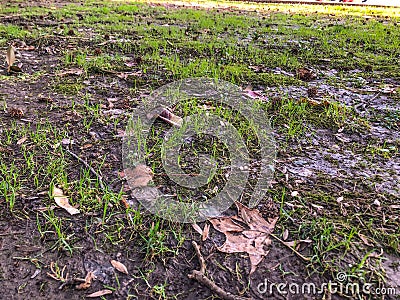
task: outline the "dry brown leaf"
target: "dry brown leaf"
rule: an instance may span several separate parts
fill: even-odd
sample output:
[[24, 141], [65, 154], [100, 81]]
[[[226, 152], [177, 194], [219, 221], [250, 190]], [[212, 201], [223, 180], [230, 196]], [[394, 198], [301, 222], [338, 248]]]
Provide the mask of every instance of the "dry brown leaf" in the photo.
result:
[[122, 196], [120, 202], [121, 200], [121, 202], [127, 210], [128, 208], [129, 210], [130, 206], [125, 196]]
[[284, 241], [288, 238], [289, 234], [289, 233], [288, 229], [285, 229], [283, 233], [282, 238]]
[[76, 286], [76, 289], [80, 290], [81, 289], [86, 289], [90, 287], [93, 280], [96, 279], [95, 273], [90, 271], [86, 276], [84, 282]]
[[81, 148], [82, 150], [87, 149], [93, 147], [93, 144], [87, 143], [89, 144], [84, 144]]
[[57, 205], [65, 210], [72, 215], [74, 215], [80, 213], [80, 211], [76, 208], [70, 205], [68, 201], [68, 197], [64, 195], [62, 189], [55, 187], [53, 187], [53, 193], [52, 195]]
[[278, 218], [273, 218], [266, 220], [263, 218], [257, 209], [250, 209], [238, 202], [236, 204], [238, 211], [238, 216], [211, 219], [209, 219], [215, 229], [225, 234], [226, 238], [225, 243], [217, 249], [222, 252], [229, 253], [246, 252], [249, 256], [251, 264], [250, 274], [256, 270], [257, 266], [268, 253], [269, 251], [264, 248], [272, 243], [269, 234], [272, 233]]
[[148, 184], [152, 179], [152, 172], [150, 168], [148, 166], [144, 165], [137, 165], [133, 170], [131, 169], [125, 169], [124, 172], [126, 178], [131, 188], [133, 188], [147, 186]]
[[201, 235], [203, 235], [203, 231], [198, 224], [194, 223], [192, 223], [192, 226], [196, 232], [197, 232]]
[[307, 244], [312, 243], [312, 240], [308, 240], [308, 239], [306, 240], [296, 240], [287, 242], [283, 242], [283, 244], [289, 247], [294, 249], [300, 245], [304, 243]]
[[372, 244], [371, 244], [366, 236], [362, 234], [358, 233], [358, 235], [365, 245], [372, 246], [374, 245]]
[[15, 143], [18, 145], [20, 145], [24, 143], [27, 139], [27, 137], [25, 136], [21, 138]]
[[180, 127], [182, 125], [183, 121], [184, 120], [180, 117], [172, 113], [169, 109], [166, 108], [160, 113], [159, 118], [172, 125]]
[[[9, 69], [9, 73], [10, 71], [18, 73], [23, 71], [22, 70], [20, 66], [12, 65], [14, 66], [10, 66]], [[21, 63], [20, 65], [22, 65]]]
[[127, 274], [129, 274], [127, 269], [125, 265], [120, 262], [119, 262], [115, 260], [111, 260], [110, 262], [114, 268], [122, 273], [129, 275]]
[[309, 69], [305, 68], [300, 68], [296, 70], [296, 74], [298, 79], [305, 81], [310, 81], [317, 78], [316, 74]]
[[14, 63], [16, 59], [15, 54], [15, 48], [11, 45], [10, 45], [7, 50], [6, 59], [8, 66], [8, 72], [10, 72], [10, 69], [11, 67]]
[[318, 92], [318, 88], [314, 87], [309, 87], [307, 91], [308, 97], [313, 98], [317, 96]]
[[210, 219], [211, 222], [214, 228], [219, 231], [224, 233], [225, 232], [241, 232], [244, 230], [242, 226], [238, 224], [233, 222], [233, 221], [230, 217], [228, 218], [220, 218]]
[[101, 290], [93, 293], [86, 296], [88, 298], [93, 298], [100, 297], [105, 295], [112, 294], [112, 291], [107, 289], [103, 289], [105, 290]]
[[9, 113], [11, 117], [15, 117], [20, 118], [24, 116], [24, 111], [20, 108], [19, 108], [14, 107], [9, 109]]
[[201, 228], [198, 224], [194, 223], [193, 222], [192, 226], [196, 232], [198, 232], [202, 237], [202, 241], [204, 241], [208, 238], [210, 226], [209, 224], [205, 224], [204, 229], [201, 229]]
[[208, 238], [210, 226], [209, 224], [205, 224], [202, 235], [202, 241], [204, 241]]

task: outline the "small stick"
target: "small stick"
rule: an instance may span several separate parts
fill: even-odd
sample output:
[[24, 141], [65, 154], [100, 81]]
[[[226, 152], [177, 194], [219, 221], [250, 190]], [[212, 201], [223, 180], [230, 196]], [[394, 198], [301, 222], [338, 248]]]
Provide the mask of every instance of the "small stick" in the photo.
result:
[[378, 92], [377, 94], [372, 97], [369, 101], [372, 101], [379, 97], [381, 94], [381, 92]]
[[27, 232], [23, 231], [18, 231], [20, 232], [12, 232], [4, 233], [0, 233], [0, 236], [4, 236], [13, 235], [25, 234]]
[[291, 250], [302, 259], [307, 262], [311, 261], [309, 260], [311, 259], [304, 256], [296, 250], [290, 246], [285, 243], [285, 242], [275, 235], [271, 233], [270, 232], [270, 236], [274, 237], [277, 240], [287, 247]]
[[193, 270], [191, 274], [187, 274], [189, 278], [194, 279], [206, 286], [211, 290], [215, 292], [217, 295], [223, 299], [228, 300], [250, 300], [250, 298], [246, 298], [232, 294], [232, 293], [224, 291], [223, 289], [219, 287], [205, 275], [205, 271], [206, 267], [205, 261], [200, 251], [200, 249], [198, 245], [195, 241], [192, 241], [192, 244], [196, 252], [200, 265], [200, 270]]
[[105, 187], [103, 183], [103, 179], [101, 175], [97, 172], [95, 171], [93, 167], [92, 167], [85, 161], [77, 155], [69, 150], [70, 149], [63, 148], [66, 152], [75, 158], [83, 164], [98, 178], [99, 184], [101, 188], [101, 189], [105, 190]]

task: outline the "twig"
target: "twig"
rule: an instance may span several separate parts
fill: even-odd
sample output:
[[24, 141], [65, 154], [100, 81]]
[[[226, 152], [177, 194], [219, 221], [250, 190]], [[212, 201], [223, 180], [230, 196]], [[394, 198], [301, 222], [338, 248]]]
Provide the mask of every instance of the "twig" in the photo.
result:
[[274, 237], [277, 240], [287, 247], [291, 250], [302, 259], [307, 262], [311, 261], [309, 260], [311, 259], [304, 256], [296, 250], [290, 246], [285, 243], [285, 242], [275, 235], [271, 233], [270, 232], [270, 236]]
[[206, 286], [220, 297], [223, 299], [228, 300], [250, 300], [250, 298], [247, 298], [235, 295], [229, 292], [224, 291], [223, 289], [219, 287], [205, 275], [205, 271], [206, 267], [205, 261], [200, 251], [199, 247], [195, 241], [192, 241], [192, 244], [196, 252], [200, 265], [200, 270], [193, 270], [190, 275], [189, 273], [188, 276], [189, 278], [194, 279]]
[[86, 166], [84, 167], [86, 167], [98, 178], [99, 184], [102, 190], [105, 190], [105, 187], [103, 183], [103, 179], [101, 175], [97, 172], [95, 171], [93, 167], [92, 167], [85, 161], [77, 155], [69, 150], [70, 149], [64, 148], [63, 148], [66, 152], [75, 158], [80, 162]]
[[381, 92], [378, 92], [377, 94], [372, 97], [369, 101], [370, 102], [371, 102], [377, 98], [381, 95]]
[[4, 236], [13, 235], [25, 234], [27, 232], [23, 231], [18, 231], [20, 232], [12, 232], [4, 233], [0, 233], [0, 236]]

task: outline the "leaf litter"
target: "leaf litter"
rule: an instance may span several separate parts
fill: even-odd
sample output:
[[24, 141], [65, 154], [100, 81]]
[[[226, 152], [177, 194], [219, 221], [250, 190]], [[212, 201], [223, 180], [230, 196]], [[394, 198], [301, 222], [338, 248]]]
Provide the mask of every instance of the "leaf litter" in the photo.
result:
[[[255, 94], [251, 93], [250, 94], [256, 97], [262, 97], [262, 94], [259, 94], [256, 92], [253, 93]], [[393, 205], [389, 207], [392, 207], [394, 209], [398, 209], [400, 208], [396, 206], [398, 205]], [[310, 105], [314, 105], [313, 102], [309, 102]], [[292, 246], [296, 247], [298, 245], [292, 244]], [[286, 238], [288, 237], [284, 238], [284, 240], [288, 239]], [[359, 238], [362, 240], [363, 240], [361, 237]], [[20, 49], [19, 47], [16, 49]], [[75, 74], [71, 74], [69, 75], [73, 75]], [[202, 229], [202, 233], [204, 232]], [[289, 205], [288, 203], [285, 204]], [[18, 116], [17, 113], [16, 116]], [[340, 198], [339, 196], [338, 200]], [[366, 240], [367, 242], [369, 241], [367, 240]], [[364, 241], [362, 242], [366, 243]], [[261, 268], [261, 267], [262, 266], [258, 267]], [[287, 242], [290, 243], [292, 242]], [[399, 122], [398, 124], [400, 124]], [[338, 202], [340, 202], [339, 200]], [[110, 290], [109, 292], [111, 292]], [[383, 204], [382, 205], [383, 207]]]
[[66, 210], [69, 214], [73, 215], [78, 214], [80, 213], [79, 209], [76, 208], [70, 205], [69, 201], [67, 196], [64, 195], [63, 190], [57, 187], [53, 187], [52, 197], [53, 197], [57, 205], [62, 208]]
[[120, 262], [115, 260], [111, 260], [110, 262], [113, 267], [120, 272], [128, 275], [129, 273], [126, 266]]
[[83, 289], [87, 289], [91, 286], [92, 282], [92, 281], [96, 279], [95, 273], [91, 271], [89, 271], [86, 276], [83, 282], [75, 287], [79, 290]]
[[271, 245], [270, 235], [273, 231], [278, 218], [279, 217], [264, 219], [257, 209], [251, 209], [236, 201], [236, 205], [238, 212], [237, 216], [210, 219], [210, 221], [215, 229], [225, 235], [226, 239], [225, 243], [217, 249], [220, 251], [227, 253], [238, 253], [245, 252], [249, 255], [251, 266], [250, 274], [252, 274], [263, 259], [270, 252], [266, 248]]
[[103, 290], [98, 291], [90, 294], [85, 297], [90, 298], [94, 298], [101, 297], [107, 295], [112, 294], [112, 291], [107, 289], [103, 289]]
[[7, 72], [9, 73], [11, 69], [11, 68], [15, 62], [16, 58], [15, 53], [15, 48], [11, 45], [10, 45], [7, 50], [6, 59], [7, 65], [8, 63], [8, 68]]
[[124, 174], [131, 188], [143, 187], [148, 185], [148, 183], [152, 180], [153, 176], [151, 169], [148, 166], [140, 164], [133, 169], [126, 169], [124, 170]]

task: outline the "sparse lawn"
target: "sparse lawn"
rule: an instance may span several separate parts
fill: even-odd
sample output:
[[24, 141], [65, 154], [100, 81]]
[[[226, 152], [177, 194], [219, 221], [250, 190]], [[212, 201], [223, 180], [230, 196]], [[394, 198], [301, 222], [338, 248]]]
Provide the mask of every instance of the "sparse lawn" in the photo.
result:
[[[315, 283], [317, 287], [330, 281], [335, 282], [338, 272], [345, 272], [349, 282], [370, 283], [377, 287], [394, 287], [400, 296], [399, 264], [400, 166], [400, 9], [362, 7], [258, 4], [199, 1], [197, 7], [188, 3], [156, 1], [151, 2], [97, 1], [56, 3], [15, 1], [0, 4], [0, 49], [4, 57], [10, 43], [17, 49], [17, 62], [23, 72], [8, 74], [4, 58], [0, 77], [0, 278], [2, 299], [83, 299], [88, 294], [105, 289], [113, 291], [103, 299], [216, 299], [215, 292], [186, 276], [199, 267], [192, 241], [197, 241], [206, 260], [208, 277], [225, 291], [253, 299], [285, 299], [275, 289], [273, 294], [263, 294], [256, 288], [267, 279], [271, 283]], [[257, 207], [265, 218], [279, 217], [273, 234], [282, 240], [293, 241], [294, 252], [277, 239], [273, 239], [270, 252], [253, 274], [249, 275], [250, 265], [246, 255], [221, 253], [217, 249], [224, 241], [224, 236], [212, 229], [204, 242], [191, 225], [169, 222], [147, 213], [133, 198], [125, 181], [121, 158], [122, 138], [131, 113], [151, 92], [168, 83], [188, 77], [205, 77], [225, 80], [239, 86], [268, 113], [278, 148], [274, 180], [266, 198]], [[202, 190], [191, 193], [164, 176], [160, 146], [167, 123], [158, 120], [149, 139], [147, 164], [153, 170], [155, 186], [167, 193], [196, 200], [214, 196], [225, 183], [224, 171], [229, 164], [226, 147], [216, 139], [198, 135], [182, 152], [182, 166], [189, 172], [198, 172], [197, 153], [210, 153], [221, 168]], [[257, 144], [247, 123], [236, 114], [222, 108], [218, 112], [238, 127], [257, 164]], [[378, 296], [365, 293], [330, 293], [326, 290], [314, 296], [319, 299], [396, 299], [394, 295]], [[183, 117], [200, 111], [210, 103], [193, 100], [176, 106], [173, 113]], [[79, 214], [71, 215], [56, 205], [53, 196], [55, 186], [61, 188], [72, 206], [79, 209]], [[91, 271], [96, 271], [96, 278], [86, 291], [75, 286]], [[244, 203], [251, 194], [257, 172], [251, 171], [249, 185], [242, 195]], [[130, 275], [113, 271], [111, 259], [123, 262]], [[305, 295], [291, 295], [291, 299], [304, 299]]]

